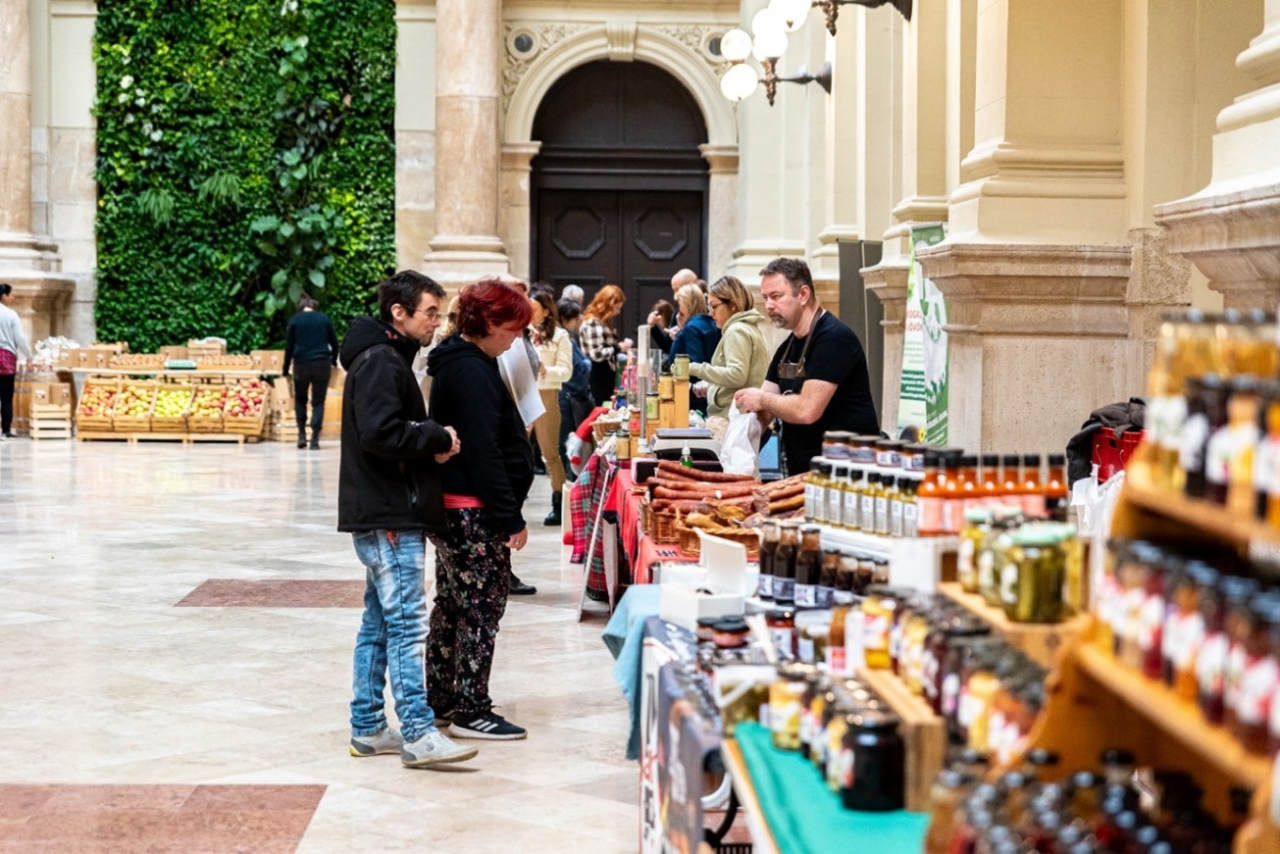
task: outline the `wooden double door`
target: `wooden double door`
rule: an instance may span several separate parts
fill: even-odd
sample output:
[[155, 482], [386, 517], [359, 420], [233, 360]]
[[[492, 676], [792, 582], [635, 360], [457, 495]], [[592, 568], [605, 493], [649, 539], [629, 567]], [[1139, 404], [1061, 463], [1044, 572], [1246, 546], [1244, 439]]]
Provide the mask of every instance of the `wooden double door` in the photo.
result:
[[702, 273], [704, 265], [704, 226], [705, 192], [692, 190], [537, 189], [534, 279], [553, 283], [558, 293], [567, 283], [582, 286], [588, 302], [605, 283], [621, 286], [627, 298], [618, 327], [621, 335], [634, 338], [639, 325], [645, 321], [654, 302], [660, 299], [672, 300], [671, 276], [683, 267]]

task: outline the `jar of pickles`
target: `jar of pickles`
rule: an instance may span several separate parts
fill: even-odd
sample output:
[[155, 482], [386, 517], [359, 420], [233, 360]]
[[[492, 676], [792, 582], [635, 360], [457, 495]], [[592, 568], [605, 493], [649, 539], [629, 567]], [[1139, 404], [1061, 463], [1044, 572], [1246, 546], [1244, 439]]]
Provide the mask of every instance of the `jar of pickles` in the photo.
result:
[[778, 666], [778, 678], [771, 684], [769, 693], [770, 725], [774, 746], [782, 750], [797, 751], [800, 747], [800, 730], [803, 699], [809, 675], [815, 671], [811, 665], [786, 663]]
[[977, 565], [977, 556], [980, 545], [989, 531], [993, 510], [989, 506], [969, 509], [965, 514], [965, 524], [961, 531], [957, 560], [957, 573], [958, 581], [965, 592], [975, 594], [979, 592], [979, 585]]
[[1063, 611], [1063, 589], [1066, 572], [1066, 556], [1060, 532], [1049, 526], [1027, 525], [1012, 535], [1012, 546], [1001, 572], [1000, 591], [1001, 604], [1008, 618], [1014, 622], [1053, 623], [1061, 620]]

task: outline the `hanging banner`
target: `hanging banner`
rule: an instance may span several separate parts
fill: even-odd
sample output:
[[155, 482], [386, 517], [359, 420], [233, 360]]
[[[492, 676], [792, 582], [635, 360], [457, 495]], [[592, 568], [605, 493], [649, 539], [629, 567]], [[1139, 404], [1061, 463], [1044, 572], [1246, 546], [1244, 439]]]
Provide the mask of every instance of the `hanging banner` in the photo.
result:
[[933, 284], [922, 276], [916, 256], [916, 247], [931, 246], [944, 240], [945, 230], [941, 224], [912, 227], [911, 233], [902, 368], [899, 397], [898, 434], [913, 428], [919, 441], [934, 444], [946, 444], [946, 337], [941, 328], [946, 321], [946, 309], [941, 294]]

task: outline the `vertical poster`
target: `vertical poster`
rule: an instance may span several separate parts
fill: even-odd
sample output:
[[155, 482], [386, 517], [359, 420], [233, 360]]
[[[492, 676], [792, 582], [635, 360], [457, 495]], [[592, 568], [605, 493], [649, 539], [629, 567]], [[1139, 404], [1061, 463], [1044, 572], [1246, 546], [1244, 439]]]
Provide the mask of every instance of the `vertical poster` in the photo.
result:
[[930, 246], [940, 242], [946, 236], [942, 224], [913, 227], [911, 232], [902, 365], [899, 399], [898, 434], [913, 428], [921, 441], [940, 444], [946, 442], [946, 338], [942, 328], [946, 321], [946, 309], [940, 293], [932, 283], [923, 277], [916, 256], [917, 247]]

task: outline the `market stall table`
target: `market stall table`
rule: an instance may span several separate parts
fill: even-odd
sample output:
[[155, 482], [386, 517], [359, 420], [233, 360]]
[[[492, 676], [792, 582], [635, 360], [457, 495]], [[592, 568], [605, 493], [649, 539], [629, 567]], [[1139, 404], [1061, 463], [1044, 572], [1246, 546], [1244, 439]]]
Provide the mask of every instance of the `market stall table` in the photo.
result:
[[677, 544], [658, 544], [651, 535], [641, 529], [640, 520], [641, 494], [636, 490], [630, 468], [624, 466], [618, 472], [614, 482], [614, 493], [619, 519], [619, 528], [624, 550], [632, 573], [632, 579], [635, 584], [649, 584], [654, 582], [653, 566], [665, 562], [695, 563], [699, 558], [686, 555], [679, 549]]

